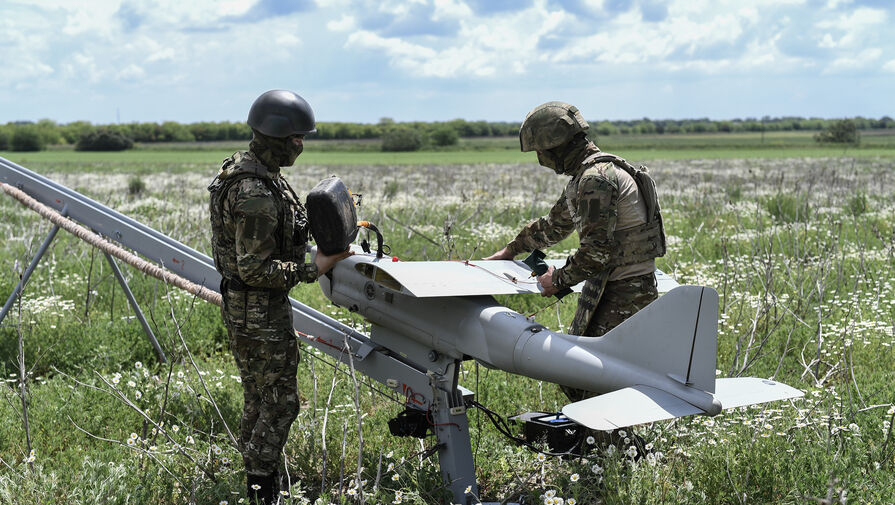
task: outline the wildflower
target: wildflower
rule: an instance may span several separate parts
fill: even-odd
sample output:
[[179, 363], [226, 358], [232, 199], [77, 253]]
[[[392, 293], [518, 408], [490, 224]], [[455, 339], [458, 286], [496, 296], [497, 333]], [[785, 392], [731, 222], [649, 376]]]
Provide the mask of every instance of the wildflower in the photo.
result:
[[117, 376], [114, 376], [112, 379], [113, 384], [119, 384], [120, 380], [121, 379]]
[[548, 497], [543, 500], [544, 505], [555, 505], [555, 500], [552, 498]]
[[540, 453], [537, 456], [537, 458], [538, 462], [542, 462], [546, 461], [546, 457], [544, 454]]
[[357, 494], [357, 489], [355, 488], [349, 488], [347, 492], [348, 495], [353, 496]]
[[138, 369], [141, 369], [143, 366], [142, 362], [138, 361], [133, 365]]
[[636, 446], [631, 445], [625, 452], [626, 454], [629, 458], [634, 458], [637, 454], [638, 452]]
[[142, 394], [138, 389], [135, 393], [135, 398], [139, 400], [140, 399], [142, 398]]
[[394, 468], [394, 463], [389, 463], [387, 468], [387, 472], [391, 472]]
[[290, 492], [282, 490], [284, 491], [280, 491], [280, 495], [285, 496], [283, 497], [288, 497]]
[[386, 458], [392, 458], [393, 456], [393, 451], [389, 451], [386, 455]]
[[599, 464], [595, 464], [591, 469], [593, 473], [599, 475], [603, 473], [603, 469]]
[[228, 501], [226, 500], [221, 500], [219, 503], [219, 505], [228, 505]]
[[212, 446], [212, 450], [216, 456], [222, 454], [222, 449], [217, 446], [218, 445], [214, 444]]
[[184, 375], [183, 371], [179, 371], [178, 370], [177, 377], [182, 379], [184, 376]]
[[221, 462], [225, 465], [229, 464], [230, 462], [229, 458], [225, 457], [221, 459]]
[[398, 496], [396, 496], [395, 500], [392, 501], [393, 504], [401, 504], [402, 502], [402, 498]]
[[687, 491], [692, 491], [694, 487], [693, 483], [691, 481], [687, 480], [686, 482], [685, 480], [685, 487]]
[[556, 494], [556, 491], [554, 490], [547, 490], [545, 493], [545, 497], [549, 498], [553, 498]]
[[566, 503], [569, 505], [576, 505], [577, 502], [578, 501], [573, 498], [569, 498]]
[[396, 473], [392, 475], [391, 479], [394, 481], [398, 481], [400, 477], [398, 477], [400, 476]]
[[576, 482], [578, 481], [580, 477], [578, 473], [573, 473], [570, 477], [571, 482]]
[[130, 435], [130, 439], [136, 440], [138, 437], [138, 435], [137, 434], [132, 432]]
[[194, 444], [195, 443], [194, 438], [190, 435], [188, 435], [185, 440], [186, 442], [190, 444]]
[[618, 432], [618, 436], [623, 438], [627, 436], [627, 435], [626, 431], [622, 430], [619, 430]]
[[252, 489], [257, 491], [258, 490], [260, 489], [260, 485], [256, 484], [252, 484], [251, 487]]
[[33, 449], [31, 450], [30, 450], [28, 458], [26, 459], [26, 463], [31, 463], [35, 461], [36, 459], [35, 450]]
[[136, 442], [135, 439], [129, 438], [127, 440], [127, 445], [132, 447], [135, 446]]
[[464, 491], [465, 494], [470, 494], [472, 492], [472, 488], [470, 484], [469, 487], [468, 485]]
[[653, 446], [654, 445], [650, 442], [645, 445], [645, 449], [648, 451], [652, 450]]
[[624, 443], [625, 445], [629, 445], [631, 441], [629, 437], [625, 437], [624, 439]]
[[593, 445], [595, 442], [595, 440], [593, 436], [588, 436], [586, 439], [586, 443], [590, 445]]
[[895, 415], [895, 405], [894, 405], [890, 407], [887, 412], [887, 415]]
[[175, 433], [179, 431], [179, 426], [177, 425], [173, 425], [172, 427], [172, 431], [176, 432]]

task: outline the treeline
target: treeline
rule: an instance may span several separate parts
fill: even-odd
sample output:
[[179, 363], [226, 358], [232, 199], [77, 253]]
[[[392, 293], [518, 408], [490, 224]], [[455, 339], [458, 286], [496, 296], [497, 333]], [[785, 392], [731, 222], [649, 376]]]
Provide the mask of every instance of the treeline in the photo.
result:
[[[243, 122], [201, 122], [185, 124], [170, 121], [161, 123], [134, 123], [97, 125], [84, 121], [60, 124], [47, 118], [36, 122], [15, 122], [0, 125], [0, 150], [28, 151], [45, 149], [47, 145], [69, 144], [85, 150], [110, 150], [127, 149], [135, 143], [180, 142], [245, 141], [251, 139], [251, 129]], [[318, 133], [308, 137], [325, 140], [380, 139], [387, 145], [396, 137], [420, 137], [418, 141], [442, 146], [456, 144], [461, 137], [513, 136], [518, 134], [520, 122], [467, 121], [462, 119], [443, 122], [396, 122], [389, 118], [383, 118], [377, 123], [317, 122]], [[822, 131], [829, 128], [837, 119], [786, 117], [778, 118], [764, 117], [715, 121], [706, 118], [678, 120], [653, 120], [648, 118], [622, 121], [591, 121], [591, 133], [600, 136], [623, 134], [655, 134], [784, 131]], [[895, 120], [887, 116], [877, 119], [858, 117], [850, 119], [858, 130], [895, 128]]]

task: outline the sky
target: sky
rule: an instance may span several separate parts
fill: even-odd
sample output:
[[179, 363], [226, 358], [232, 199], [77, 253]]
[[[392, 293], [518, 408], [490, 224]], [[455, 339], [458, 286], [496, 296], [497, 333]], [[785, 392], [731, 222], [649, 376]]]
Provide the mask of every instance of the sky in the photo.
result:
[[793, 116], [830, 118], [895, 116], [895, 0], [429, 0], [0, 0], [0, 122], [48, 118], [63, 123], [84, 119], [96, 124], [159, 121], [244, 121], [253, 99], [268, 89], [290, 89], [310, 102], [318, 121], [348, 121], [374, 123], [385, 117], [401, 121], [487, 120], [520, 122], [529, 110], [546, 101], [559, 100], [575, 104], [588, 120], [619, 119], [751, 118]]

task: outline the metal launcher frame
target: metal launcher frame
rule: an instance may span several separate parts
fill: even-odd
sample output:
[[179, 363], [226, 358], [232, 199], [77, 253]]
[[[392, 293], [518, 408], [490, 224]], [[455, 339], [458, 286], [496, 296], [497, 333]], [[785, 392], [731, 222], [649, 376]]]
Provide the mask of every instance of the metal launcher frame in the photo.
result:
[[[444, 484], [453, 496], [451, 503], [471, 504], [478, 493], [465, 404], [473, 393], [458, 385], [460, 361], [444, 357], [408, 352], [406, 357], [376, 344], [367, 336], [291, 298], [293, 310], [293, 325], [302, 341], [344, 364], [351, 362], [356, 370], [384, 385], [406, 400], [406, 407], [426, 412], [437, 440], [437, 449]], [[33, 199], [92, 230], [99, 235], [133, 251], [164, 268], [215, 293], [219, 293], [220, 277], [211, 258], [143, 224], [0, 156], [0, 181], [21, 190]], [[58, 231], [60, 225], [54, 225], [25, 270], [20, 281], [0, 312], [0, 323], [27, 283], [29, 278]], [[166, 358], [117, 264], [111, 255], [105, 253], [114, 273], [161, 361]], [[405, 342], [408, 348], [415, 349], [414, 342]]]

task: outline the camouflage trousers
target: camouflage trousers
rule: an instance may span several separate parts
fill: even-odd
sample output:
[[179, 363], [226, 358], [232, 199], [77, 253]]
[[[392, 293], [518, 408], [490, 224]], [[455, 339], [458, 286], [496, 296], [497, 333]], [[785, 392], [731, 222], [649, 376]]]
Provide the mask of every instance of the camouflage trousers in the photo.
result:
[[244, 328], [232, 328], [228, 326], [231, 349], [241, 376], [244, 393], [244, 407], [240, 425], [239, 447], [243, 457], [246, 473], [250, 475], [262, 476], [273, 475], [278, 471], [282, 452], [287, 440], [290, 428], [298, 414], [300, 402], [296, 379], [298, 360], [298, 344], [292, 330], [282, 330], [282, 338], [275, 340], [257, 338]]
[[[581, 332], [582, 336], [598, 337], [604, 335], [650, 303], [658, 298], [657, 283], [654, 273], [607, 282], [597, 302], [592, 316], [587, 324], [585, 331]], [[560, 385], [561, 390], [573, 402], [579, 401], [595, 395], [588, 391]]]

